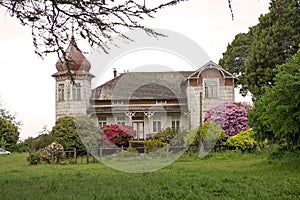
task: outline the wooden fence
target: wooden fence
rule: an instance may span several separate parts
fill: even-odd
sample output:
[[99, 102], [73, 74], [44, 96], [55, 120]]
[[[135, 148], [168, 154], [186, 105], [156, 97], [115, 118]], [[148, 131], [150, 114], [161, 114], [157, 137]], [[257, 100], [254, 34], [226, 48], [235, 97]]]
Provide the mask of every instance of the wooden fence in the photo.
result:
[[[106, 157], [112, 157], [116, 156], [120, 153], [125, 152], [129, 149], [125, 148], [120, 148], [114, 147], [116, 148], [100, 148], [96, 149], [78, 150], [75, 149], [71, 150], [66, 150], [62, 152], [60, 152], [64, 154], [64, 159], [62, 159], [55, 158], [55, 155], [47, 155], [46, 157], [41, 154], [42, 156], [41, 157], [42, 161], [49, 163], [73, 164], [82, 164], [87, 163], [85, 164], [100, 162], [98, 161]], [[185, 147], [183, 146], [171, 146], [167, 145], [165, 149], [166, 153], [175, 152], [173, 153], [179, 152], [185, 149]], [[145, 151], [145, 147], [135, 147], [136, 152], [144, 155], [146, 153]], [[32, 155], [38, 152], [35, 152], [29, 151], [29, 162], [32, 163], [33, 156]], [[57, 162], [54, 161], [58, 159]]]

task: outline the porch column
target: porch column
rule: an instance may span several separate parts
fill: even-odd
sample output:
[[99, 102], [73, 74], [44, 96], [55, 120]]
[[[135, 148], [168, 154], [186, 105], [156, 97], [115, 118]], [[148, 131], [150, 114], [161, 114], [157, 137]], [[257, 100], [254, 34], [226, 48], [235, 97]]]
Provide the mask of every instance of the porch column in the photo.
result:
[[151, 118], [154, 114], [156, 112], [147, 111], [149, 112], [144, 112], [144, 115], [148, 117], [148, 121], [149, 131], [149, 135], [151, 132], [151, 127], [150, 122], [151, 124]]
[[188, 129], [192, 128], [191, 127], [191, 123], [190, 116], [191, 112], [190, 111], [186, 111], [185, 113], [184, 111], [184, 116], [187, 117], [188, 123]]

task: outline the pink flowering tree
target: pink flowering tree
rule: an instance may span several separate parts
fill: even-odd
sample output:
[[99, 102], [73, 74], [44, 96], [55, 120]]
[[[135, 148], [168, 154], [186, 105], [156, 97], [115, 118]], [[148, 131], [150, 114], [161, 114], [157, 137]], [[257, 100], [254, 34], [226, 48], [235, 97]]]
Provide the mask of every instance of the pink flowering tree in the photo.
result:
[[128, 147], [129, 145], [129, 141], [132, 140], [133, 140], [135, 133], [131, 126], [122, 125], [116, 124], [112, 124], [101, 128], [100, 130], [100, 134], [102, 141], [102, 147], [112, 147], [115, 145], [119, 147]]
[[221, 104], [217, 106], [210, 109], [206, 114], [204, 118], [204, 122], [209, 121], [213, 121], [220, 125], [222, 129], [226, 132], [226, 137], [232, 136], [237, 134], [244, 130], [246, 130], [250, 128], [248, 125], [248, 112], [247, 110], [253, 108], [249, 105], [240, 103], [233, 102], [229, 102], [227, 103]]

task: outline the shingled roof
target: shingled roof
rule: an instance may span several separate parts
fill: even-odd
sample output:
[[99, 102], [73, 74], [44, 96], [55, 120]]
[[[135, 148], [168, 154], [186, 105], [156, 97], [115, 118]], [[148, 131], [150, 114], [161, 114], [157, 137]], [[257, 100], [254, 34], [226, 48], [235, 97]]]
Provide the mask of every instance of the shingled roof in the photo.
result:
[[115, 78], [94, 89], [92, 93], [92, 100], [143, 100], [141, 99], [155, 100], [184, 99], [186, 98], [186, 93], [185, 89], [183, 85], [185, 81], [194, 71], [185, 71], [177, 72], [172, 71], [168, 72], [129, 72], [122, 74]]

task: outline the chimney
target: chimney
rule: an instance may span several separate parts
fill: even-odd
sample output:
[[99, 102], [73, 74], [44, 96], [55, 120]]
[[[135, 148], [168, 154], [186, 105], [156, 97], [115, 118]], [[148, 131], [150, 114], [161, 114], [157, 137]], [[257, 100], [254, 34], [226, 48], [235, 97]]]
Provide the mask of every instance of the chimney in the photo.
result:
[[116, 68], [113, 68], [114, 79], [115, 78], [117, 77], [117, 72]]

